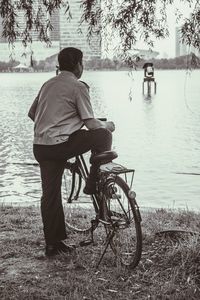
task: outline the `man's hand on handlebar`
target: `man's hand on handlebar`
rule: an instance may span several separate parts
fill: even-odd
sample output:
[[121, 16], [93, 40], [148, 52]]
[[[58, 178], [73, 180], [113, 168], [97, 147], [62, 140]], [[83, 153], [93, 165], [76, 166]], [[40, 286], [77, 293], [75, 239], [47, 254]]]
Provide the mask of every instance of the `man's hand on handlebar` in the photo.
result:
[[114, 122], [110, 121], [107, 121], [107, 118], [98, 118], [98, 120], [103, 121], [104, 124], [106, 129], [110, 130], [112, 133], [115, 129], [115, 125]]
[[110, 121], [107, 121], [105, 122], [106, 128], [107, 129], [112, 132], [115, 130], [115, 126], [114, 122]]
[[84, 120], [84, 125], [90, 130], [96, 130], [94, 129], [102, 128], [102, 127], [107, 129], [108, 130], [112, 132], [115, 130], [115, 126], [113, 122], [111, 121], [107, 121], [107, 119], [105, 118], [97, 118], [99, 119], [94, 118], [92, 119], [88, 119]]

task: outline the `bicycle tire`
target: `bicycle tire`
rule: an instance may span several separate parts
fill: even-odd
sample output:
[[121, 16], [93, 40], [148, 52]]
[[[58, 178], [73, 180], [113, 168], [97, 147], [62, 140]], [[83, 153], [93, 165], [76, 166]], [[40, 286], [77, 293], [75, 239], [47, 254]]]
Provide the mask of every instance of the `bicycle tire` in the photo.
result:
[[138, 264], [141, 258], [142, 248], [142, 240], [141, 219], [138, 206], [137, 205], [135, 197], [135, 193], [131, 191], [125, 181], [121, 177], [117, 176], [112, 177], [107, 179], [104, 186], [104, 192], [105, 198], [104, 209], [104, 213], [108, 222], [105, 226], [107, 237], [112, 236], [110, 240], [110, 246], [116, 257], [118, 263], [126, 266], [131, 268], [135, 268]]
[[63, 186], [65, 191], [63, 197], [67, 200], [64, 204], [65, 214], [65, 221], [67, 228], [71, 231], [79, 233], [86, 233], [91, 232], [92, 224], [91, 220], [96, 219], [96, 214], [95, 209], [93, 204], [93, 200], [92, 196], [86, 195], [83, 192], [83, 188], [85, 184], [85, 180], [81, 174], [76, 172], [71, 172], [68, 170], [68, 175], [64, 177], [64, 182]]

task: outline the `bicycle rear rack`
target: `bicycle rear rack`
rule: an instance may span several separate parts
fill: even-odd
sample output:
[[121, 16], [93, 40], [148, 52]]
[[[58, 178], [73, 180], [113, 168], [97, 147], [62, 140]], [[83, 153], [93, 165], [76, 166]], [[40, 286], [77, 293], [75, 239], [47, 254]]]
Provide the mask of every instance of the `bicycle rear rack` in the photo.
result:
[[133, 169], [129, 169], [119, 164], [111, 162], [110, 162], [106, 164], [102, 164], [100, 167], [100, 171], [102, 172], [109, 173], [119, 174], [133, 172], [134, 174], [135, 170]]

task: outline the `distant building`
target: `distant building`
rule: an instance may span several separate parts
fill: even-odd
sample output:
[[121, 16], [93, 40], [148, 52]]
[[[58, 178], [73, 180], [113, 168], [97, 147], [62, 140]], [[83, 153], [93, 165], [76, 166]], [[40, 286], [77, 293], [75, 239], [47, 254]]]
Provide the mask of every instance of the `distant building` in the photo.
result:
[[[64, 7], [60, 11], [60, 48], [69, 47], [69, 46], [76, 47], [82, 50], [84, 54], [85, 59], [97, 59], [101, 58], [102, 52], [100, 41], [99, 37], [94, 35], [89, 42], [87, 38], [87, 23], [82, 21], [80, 29], [79, 27], [80, 23], [80, 19], [83, 12], [80, 8], [80, 0], [74, 0], [70, 2], [70, 10], [72, 17], [70, 20], [67, 20]], [[101, 0], [97, 0], [96, 3], [97, 7], [101, 5]]]
[[0, 43], [5, 43], [6, 42], [6, 38], [2, 36], [3, 31], [2, 20], [3, 22], [1, 15], [0, 17]]
[[[53, 27], [53, 30], [49, 30], [49, 36], [53, 44], [49, 47], [44, 43], [39, 42], [39, 36], [37, 31], [33, 31], [31, 34], [33, 42], [31, 46], [24, 50], [21, 44], [22, 37], [18, 37], [15, 45], [14, 54], [14, 58], [25, 64], [29, 63], [30, 58], [31, 54], [35, 60], [42, 60], [48, 57], [58, 53], [62, 48], [67, 47], [76, 47], [82, 50], [84, 54], [85, 59], [96, 59], [101, 58], [102, 51], [99, 37], [95, 36], [91, 39], [89, 44], [87, 37], [87, 24], [83, 22], [80, 28], [79, 27], [80, 20], [82, 13], [79, 0], [70, 0], [70, 10], [72, 17], [70, 20], [65, 13], [66, 8], [61, 8], [54, 11], [51, 16], [44, 10], [40, 9], [39, 12], [40, 14], [39, 19], [44, 21], [49, 18]], [[8, 50], [8, 44], [5, 38], [2, 37], [3, 28], [2, 24], [2, 20], [0, 17], [0, 61], [8, 61], [10, 58], [10, 54]], [[21, 34], [25, 28], [25, 17], [23, 11], [18, 11], [18, 15], [19, 29]], [[40, 0], [33, 1], [35, 11], [40, 5], [44, 1]], [[25, 50], [27, 57], [21, 57], [21, 55]], [[98, 0], [96, 5], [101, 5], [101, 0]]]
[[134, 49], [130, 51], [129, 50], [129, 54], [134, 54], [132, 55], [137, 56], [141, 58], [142, 59], [149, 60], [155, 58], [159, 55], [159, 52], [151, 50], [138, 49]]
[[175, 36], [175, 41], [176, 57], [188, 55], [191, 53], [193, 53], [197, 56], [200, 57], [200, 51], [192, 46], [191, 47], [187, 45], [181, 41], [181, 34], [180, 27], [176, 27]]
[[188, 53], [187, 45], [181, 42], [181, 36], [180, 27], [176, 27], [175, 36], [175, 40], [176, 46], [175, 44], [176, 53], [176, 57], [187, 55]]

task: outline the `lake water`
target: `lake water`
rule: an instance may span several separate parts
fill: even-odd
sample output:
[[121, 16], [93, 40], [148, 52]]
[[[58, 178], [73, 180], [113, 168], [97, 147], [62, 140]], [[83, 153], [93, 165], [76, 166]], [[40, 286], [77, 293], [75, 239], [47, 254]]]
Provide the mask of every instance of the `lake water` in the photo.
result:
[[[113, 147], [118, 153], [118, 162], [135, 169], [135, 189], [139, 206], [144, 207], [180, 208], [196, 210], [200, 210], [200, 71], [193, 71], [189, 74], [184, 71], [155, 71], [155, 76], [157, 83], [157, 93], [149, 98], [142, 94], [143, 71], [135, 71], [131, 73], [126, 71], [86, 71], [82, 77], [90, 86], [91, 100], [97, 117], [106, 117], [115, 122], [116, 130], [113, 136]], [[0, 114], [0, 203], [17, 203], [24, 204], [39, 203], [41, 193], [39, 172], [39, 168], [28, 164], [34, 162], [32, 151], [33, 124], [27, 116], [28, 110], [42, 83], [55, 73], [36, 73], [30, 74], [16, 73], [0, 73], [0, 85], [1, 89]]]

